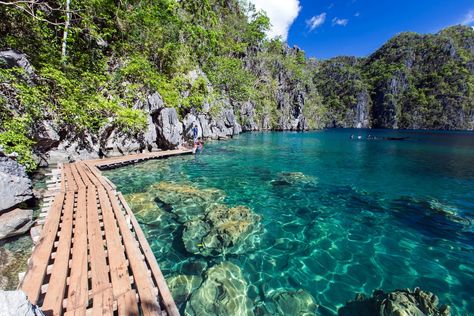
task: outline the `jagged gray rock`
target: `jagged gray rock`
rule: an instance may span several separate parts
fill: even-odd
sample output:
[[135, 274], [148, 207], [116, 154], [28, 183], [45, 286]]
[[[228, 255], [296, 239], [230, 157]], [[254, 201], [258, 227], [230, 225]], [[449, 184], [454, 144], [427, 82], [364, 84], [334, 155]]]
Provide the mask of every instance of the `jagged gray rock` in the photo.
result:
[[0, 212], [11, 208], [18, 204], [33, 198], [32, 183], [27, 174], [25, 167], [21, 165], [14, 160], [5, 156], [0, 150]]
[[57, 129], [53, 122], [48, 120], [44, 120], [46, 121], [41, 121], [37, 123], [35, 129], [34, 136], [35, 142], [36, 140], [35, 148], [41, 152], [45, 152], [53, 148], [58, 146], [60, 142], [60, 137], [57, 131]]
[[186, 139], [191, 140], [193, 139], [193, 135], [192, 128], [197, 125], [198, 131], [198, 135], [202, 137], [202, 130], [199, 119], [192, 113], [189, 113], [184, 117], [183, 122], [183, 137]]
[[157, 142], [160, 148], [167, 149], [172, 149], [178, 147], [182, 141], [182, 137], [183, 127], [181, 123], [178, 119], [178, 115], [175, 108], [164, 108], [159, 111], [157, 119]]
[[197, 290], [192, 295], [186, 306], [184, 314], [186, 316], [209, 315], [209, 316], [218, 315], [230, 315], [249, 316], [254, 315], [253, 311], [254, 307], [253, 302], [247, 297], [248, 285], [239, 267], [230, 262], [223, 262], [207, 270], [205, 280]]
[[150, 114], [154, 114], [158, 111], [164, 107], [164, 103], [162, 98], [160, 94], [157, 92], [155, 92], [153, 93], [147, 97], [147, 107], [148, 105], [147, 112]]
[[29, 302], [27, 297], [23, 291], [0, 291], [0, 315], [5, 316], [45, 316], [42, 312], [37, 306], [33, 305]]
[[250, 102], [245, 102], [240, 104], [239, 106], [239, 110], [241, 119], [241, 127], [243, 131], [255, 131], [259, 129], [258, 125], [255, 121], [255, 111], [253, 103], [249, 101]]
[[30, 63], [26, 55], [17, 51], [13, 50], [7, 50], [3, 51], [0, 51], [0, 67], [2, 62], [7, 66], [5, 67], [11, 68], [18, 67], [23, 69], [28, 76], [34, 76], [34, 72], [35, 72], [33, 67]]
[[66, 162], [72, 162], [80, 160], [93, 159], [99, 158], [100, 146], [98, 140], [86, 131], [83, 135], [79, 135], [72, 139], [65, 139], [55, 148], [49, 151], [43, 156], [40, 158], [45, 160], [49, 164], [54, 164]]
[[386, 293], [380, 290], [376, 290], [371, 297], [366, 297], [361, 294], [357, 294], [354, 300], [349, 302], [343, 307], [338, 310], [338, 316], [363, 316], [367, 315], [382, 316], [450, 316], [450, 307], [445, 305], [438, 306], [439, 301], [436, 295], [432, 293], [423, 291], [416, 287], [413, 292], [409, 289], [401, 290], [397, 290]]
[[29, 231], [33, 223], [33, 210], [26, 209], [20, 209], [19, 208], [0, 214], [0, 240], [3, 239], [23, 234]]

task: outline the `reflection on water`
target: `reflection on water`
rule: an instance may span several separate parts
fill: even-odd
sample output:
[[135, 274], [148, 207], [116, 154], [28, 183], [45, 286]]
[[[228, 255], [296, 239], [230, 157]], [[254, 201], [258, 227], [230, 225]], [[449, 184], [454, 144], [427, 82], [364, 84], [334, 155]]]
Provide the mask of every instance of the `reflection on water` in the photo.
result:
[[[390, 290], [417, 286], [437, 294], [441, 302], [451, 305], [455, 314], [473, 314], [472, 297], [474, 290], [474, 191], [474, 134], [426, 132], [332, 130], [310, 133], [260, 133], [244, 134], [230, 141], [206, 144], [203, 154], [196, 157], [181, 157], [152, 161], [105, 172], [125, 195], [142, 226], [179, 305], [188, 315], [209, 314], [236, 315], [311, 314], [317, 311], [327, 314], [336, 313], [337, 309], [359, 292], [371, 294], [374, 289]], [[404, 141], [364, 140], [368, 133], [377, 137], [410, 137]], [[363, 140], [349, 140], [351, 133], [363, 135]]]

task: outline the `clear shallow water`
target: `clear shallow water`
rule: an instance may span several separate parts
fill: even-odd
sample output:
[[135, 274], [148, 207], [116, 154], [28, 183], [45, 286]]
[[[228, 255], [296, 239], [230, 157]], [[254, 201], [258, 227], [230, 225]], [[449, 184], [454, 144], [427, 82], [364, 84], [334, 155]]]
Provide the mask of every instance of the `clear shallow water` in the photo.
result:
[[[441, 302], [451, 305], [454, 315], [474, 314], [473, 296], [474, 284], [474, 133], [460, 133], [345, 130], [329, 130], [319, 132], [297, 133], [254, 133], [244, 134], [229, 141], [206, 144], [204, 152], [196, 157], [179, 157], [142, 163], [104, 172], [124, 194], [145, 192], [150, 185], [163, 181], [203, 188], [219, 188], [226, 193], [225, 203], [231, 206], [244, 205], [261, 216], [263, 229], [257, 247], [243, 254], [212, 258], [189, 254], [181, 241], [183, 226], [171, 217], [161, 217], [157, 220], [140, 219], [159, 263], [166, 277], [179, 274], [198, 275], [221, 261], [230, 261], [239, 267], [250, 286], [247, 295], [255, 304], [265, 304], [266, 294], [279, 289], [304, 289], [313, 296], [322, 314], [330, 314], [359, 292], [371, 294], [374, 289], [390, 290], [417, 286], [437, 294]], [[369, 133], [378, 137], [391, 136], [408, 136], [405, 141], [369, 140], [349, 140], [351, 133], [365, 137]], [[290, 182], [281, 180], [285, 172], [302, 173], [306, 180]]]

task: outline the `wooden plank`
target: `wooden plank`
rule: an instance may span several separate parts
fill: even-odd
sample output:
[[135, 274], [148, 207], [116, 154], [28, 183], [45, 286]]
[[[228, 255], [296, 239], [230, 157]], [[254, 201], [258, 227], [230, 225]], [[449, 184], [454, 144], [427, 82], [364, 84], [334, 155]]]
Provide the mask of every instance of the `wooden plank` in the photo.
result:
[[121, 203], [125, 209], [130, 219], [138, 240], [143, 250], [146, 259], [149, 265], [156, 283], [158, 287], [160, 295], [167, 311], [168, 315], [173, 316], [178, 316], [180, 315], [165, 279], [158, 264], [149, 244], [134, 215], [122, 194], [123, 193], [118, 193], [118, 197]]
[[152, 159], [157, 158], [177, 155], [188, 154], [192, 153], [192, 150], [187, 150], [180, 149], [176, 150], [173, 150], [156, 152], [136, 154], [119, 157], [115, 157], [102, 159], [92, 160], [88, 162], [100, 168], [106, 166], [119, 163], [130, 162], [141, 160]]
[[114, 189], [105, 181], [100, 172], [96, 167], [89, 164], [86, 164], [88, 168], [90, 175], [92, 181], [96, 181], [95, 183], [99, 188], [99, 186], [103, 186], [106, 189]]
[[53, 265], [50, 278], [49, 283], [55, 285], [48, 288], [42, 307], [42, 312], [52, 313], [52, 315], [58, 315], [62, 314], [62, 303], [64, 298], [66, 287], [66, 281], [68, 273], [69, 257], [71, 245], [73, 220], [74, 198], [74, 192], [71, 191], [66, 194], [63, 218], [61, 225], [60, 235], [58, 247], [56, 251], [56, 258]]
[[64, 167], [63, 165], [60, 165], [60, 179], [61, 183], [60, 190], [62, 191], [66, 191], [66, 183]]
[[66, 190], [70, 190], [75, 191], [77, 190], [77, 186], [73, 175], [72, 173], [71, 166], [70, 164], [64, 164], [63, 166], [65, 174], [66, 182]]
[[65, 192], [59, 192], [56, 197], [50, 211], [44, 226], [41, 237], [32, 254], [28, 271], [20, 286], [22, 290], [26, 293], [31, 303], [37, 304], [43, 282], [44, 279], [58, 229], [65, 196]]
[[133, 290], [131, 290], [127, 292], [118, 297], [117, 302], [117, 309], [118, 315], [130, 316], [139, 315], [136, 292]]
[[111, 314], [113, 310], [112, 284], [110, 283], [105, 254], [105, 245], [102, 236], [98, 214], [96, 192], [96, 187], [91, 187], [87, 189], [87, 219], [88, 233], [87, 231], [90, 256], [91, 276], [93, 305], [94, 311], [104, 314]]
[[119, 315], [125, 315], [125, 311], [129, 315], [138, 315], [138, 308], [137, 303], [134, 297], [129, 295], [132, 291], [129, 278], [128, 270], [128, 266], [121, 241], [120, 232], [117, 226], [111, 204], [110, 205], [109, 197], [104, 188], [100, 187], [97, 189], [101, 207], [107, 245], [107, 249], [109, 258], [109, 265], [114, 297], [118, 299], [118, 307]]
[[[64, 316], [85, 316], [86, 314], [86, 308], [84, 307], [80, 307], [82, 308], [77, 308], [79, 309], [69, 311], [69, 309], [65, 314], [64, 312]], [[99, 315], [101, 314], [96, 314]]]
[[79, 190], [77, 198], [77, 207], [75, 220], [74, 237], [72, 252], [71, 272], [70, 272], [68, 296], [67, 301], [67, 311], [71, 312], [77, 309], [86, 309], [88, 302], [88, 256], [87, 233], [86, 190]]
[[[46, 294], [42, 306], [54, 315], [63, 313], [64, 306], [68, 315], [82, 315], [89, 313], [100, 315], [111, 315], [115, 308], [119, 314], [138, 315], [137, 298], [139, 301], [144, 315], [155, 315], [161, 312], [158, 298], [161, 294], [168, 315], [179, 315], [163, 276], [140, 227], [121, 194], [117, 198], [114, 184], [102, 175], [97, 166], [119, 166], [144, 160], [188, 153], [192, 151], [175, 150], [171, 151], [129, 155], [125, 157], [117, 157], [105, 160], [97, 160], [61, 165], [56, 173], [59, 178], [50, 180], [51, 183], [59, 182], [54, 189], [61, 192], [51, 194], [54, 199], [38, 244], [33, 252], [29, 269], [20, 287], [26, 292], [32, 303], [37, 304], [43, 289]], [[130, 217], [136, 238], [132, 233], [119, 203]], [[103, 233], [97, 205], [97, 193], [102, 207]], [[43, 284], [47, 274], [51, 274], [49, 284]], [[131, 279], [136, 283], [136, 291], [131, 288]], [[77, 190], [76, 208], [74, 210], [74, 194]], [[66, 287], [69, 286], [68, 297], [64, 299]], [[88, 285], [88, 275], [91, 281], [91, 290]], [[60, 227], [59, 241], [55, 241]], [[69, 252], [73, 255], [69, 261]], [[50, 260], [54, 260], [54, 264], [49, 264]], [[61, 216], [64, 211], [64, 215], [61, 223]], [[53, 253], [55, 245], [58, 249]], [[71, 272], [68, 279], [69, 266]], [[158, 285], [159, 293], [154, 285]], [[92, 298], [92, 306], [88, 305]], [[91, 272], [87, 271], [90, 264]], [[107, 264], [107, 254], [110, 260]]]
[[140, 299], [140, 304], [144, 315], [155, 315], [161, 312], [157, 296], [154, 293], [153, 288], [154, 286], [152, 280], [149, 275], [145, 262], [141, 259], [142, 255], [129, 229], [124, 215], [119, 206], [115, 195], [113, 191], [107, 191], [117, 222], [119, 226], [128, 259], [135, 281], [136, 286]]
[[86, 187], [93, 185], [91, 181], [86, 173], [84, 169], [85, 168], [85, 164], [82, 162], [80, 162], [76, 164], [77, 169]]
[[77, 187], [77, 189], [82, 189], [86, 187], [86, 186], [81, 177], [77, 169], [77, 163], [72, 163], [74, 164], [70, 164], [71, 171], [75, 180]]

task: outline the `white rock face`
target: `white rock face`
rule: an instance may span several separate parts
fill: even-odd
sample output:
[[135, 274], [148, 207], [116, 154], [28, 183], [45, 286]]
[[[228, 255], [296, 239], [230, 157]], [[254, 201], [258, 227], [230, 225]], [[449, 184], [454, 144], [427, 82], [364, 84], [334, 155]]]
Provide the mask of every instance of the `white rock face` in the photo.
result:
[[182, 141], [182, 137], [183, 127], [181, 122], [179, 122], [177, 113], [174, 108], [163, 108], [160, 112], [157, 121], [157, 136], [158, 144], [161, 148], [168, 149], [172, 149], [178, 147]]
[[33, 305], [28, 301], [27, 297], [23, 291], [0, 291], [0, 315], [5, 316], [45, 316], [42, 312], [37, 306]]
[[30, 228], [33, 223], [32, 219], [33, 215], [33, 210], [17, 209], [12, 210], [7, 212], [0, 215], [0, 240], [6, 238], [13, 236], [20, 235], [26, 233]]
[[11, 158], [4, 156], [2, 152], [0, 152], [0, 211], [8, 209], [20, 203], [30, 199], [33, 197], [32, 187], [32, 183], [28, 176], [24, 167]]

